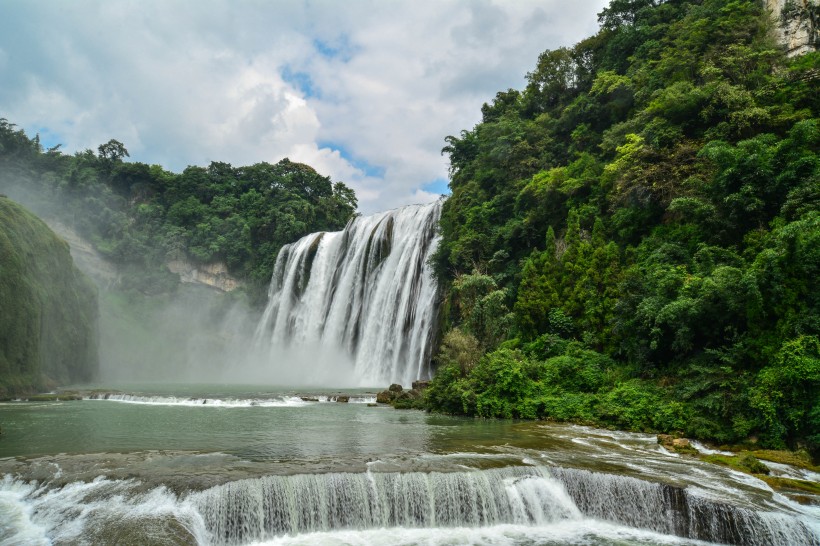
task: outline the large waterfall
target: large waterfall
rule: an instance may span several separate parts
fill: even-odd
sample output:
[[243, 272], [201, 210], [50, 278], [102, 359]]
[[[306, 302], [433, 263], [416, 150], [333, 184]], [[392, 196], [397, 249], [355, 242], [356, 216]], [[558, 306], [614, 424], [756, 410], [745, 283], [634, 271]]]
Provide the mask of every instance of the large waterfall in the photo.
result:
[[416, 379], [430, 377], [429, 360], [437, 316], [436, 286], [427, 263], [437, 244], [436, 226], [440, 215], [441, 202], [426, 205], [416, 205], [351, 220], [342, 232], [314, 233], [282, 248], [277, 258], [269, 292], [269, 301], [257, 331], [257, 339], [270, 360], [282, 359], [285, 350], [290, 355], [303, 351], [313, 355], [313, 361], [330, 359], [350, 362], [354, 383], [364, 386], [374, 386], [394, 382], [407, 384]]

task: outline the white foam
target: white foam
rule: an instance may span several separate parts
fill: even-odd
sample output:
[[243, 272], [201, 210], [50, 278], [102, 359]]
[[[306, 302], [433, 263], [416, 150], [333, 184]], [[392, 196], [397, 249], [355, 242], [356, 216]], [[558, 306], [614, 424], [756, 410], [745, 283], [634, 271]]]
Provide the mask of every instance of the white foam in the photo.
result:
[[36, 490], [36, 484], [27, 484], [13, 479], [6, 475], [0, 483], [0, 546], [25, 545], [35, 546], [51, 544], [46, 535], [46, 530], [43, 526], [35, 524], [32, 520], [32, 506], [25, 501], [26, 497]]
[[275, 398], [251, 398], [243, 399], [221, 398], [201, 398], [166, 396], [152, 396], [128, 394], [106, 394], [104, 395], [92, 395], [83, 399], [87, 400], [106, 401], [133, 404], [160, 406], [181, 406], [211, 408], [237, 408], [260, 407], [297, 407], [310, 404], [298, 397], [286, 396]]
[[372, 545], [413, 546], [419, 545], [432, 546], [471, 545], [476, 544], [500, 546], [555, 544], [578, 545], [600, 544], [605, 542], [656, 545], [698, 545], [707, 543], [587, 519], [578, 521], [568, 521], [536, 526], [506, 524], [488, 527], [426, 528], [387, 528], [368, 530], [346, 530], [310, 533], [279, 537], [252, 543], [253, 546], [312, 546], [318, 544], [330, 546], [368, 546]]

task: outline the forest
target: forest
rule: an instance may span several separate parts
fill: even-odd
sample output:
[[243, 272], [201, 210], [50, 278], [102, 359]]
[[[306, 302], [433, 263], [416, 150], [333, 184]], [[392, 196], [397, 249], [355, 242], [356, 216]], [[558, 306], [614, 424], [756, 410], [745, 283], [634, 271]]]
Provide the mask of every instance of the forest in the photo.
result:
[[[440, 349], [434, 357], [437, 372], [421, 403], [427, 410], [469, 416], [567, 421], [632, 430], [674, 433], [724, 444], [750, 443], [766, 448], [806, 448], [820, 455], [820, 120], [820, 53], [788, 57], [772, 34], [777, 21], [755, 0], [614, 0], [599, 14], [600, 32], [574, 46], [542, 52], [523, 89], [501, 91], [481, 109], [482, 119], [475, 127], [445, 138], [452, 194], [443, 205], [440, 242], [433, 264], [441, 292]], [[341, 229], [356, 211], [354, 191], [290, 160], [240, 167], [218, 162], [173, 173], [155, 165], [127, 161], [128, 150], [117, 140], [71, 155], [43, 145], [4, 118], [0, 122], [0, 191], [74, 227], [122, 271], [120, 289], [150, 296], [173, 291], [179, 280], [165, 267], [168, 260], [182, 257], [202, 263], [224, 261], [232, 274], [246, 282], [251, 301], [262, 304], [278, 249], [310, 232]]]
[[307, 165], [284, 159], [274, 165], [265, 162], [243, 167], [213, 161], [208, 167], [189, 166], [180, 174], [167, 171], [160, 166], [128, 161], [129, 154], [124, 144], [116, 140], [70, 155], [61, 153], [59, 146], [44, 149], [37, 134], [32, 138], [8, 120], [0, 118], [0, 190], [41, 214], [61, 221], [92, 242], [95, 248], [121, 271], [119, 290], [148, 296], [173, 292], [180, 279], [165, 266], [170, 259], [186, 259], [202, 264], [223, 261], [232, 275], [245, 282], [248, 295], [256, 304], [264, 300], [277, 253], [282, 246], [314, 231], [341, 229], [355, 212], [357, 203], [354, 191], [340, 182], [334, 183]]
[[442, 153], [449, 155], [452, 196], [445, 202], [441, 222], [442, 240], [434, 260], [444, 299], [441, 349], [436, 358], [438, 369], [425, 403], [434, 411], [485, 417], [536, 418], [684, 435], [723, 444], [752, 444], [767, 448], [808, 448], [816, 458], [820, 451], [820, 130], [818, 123], [820, 56], [816, 51], [789, 59], [773, 36], [775, 21], [760, 2], [749, 0], [614, 0], [599, 14], [600, 32], [572, 47], [544, 51], [522, 89], [501, 91], [481, 109], [482, 119], [474, 128], [446, 138]]

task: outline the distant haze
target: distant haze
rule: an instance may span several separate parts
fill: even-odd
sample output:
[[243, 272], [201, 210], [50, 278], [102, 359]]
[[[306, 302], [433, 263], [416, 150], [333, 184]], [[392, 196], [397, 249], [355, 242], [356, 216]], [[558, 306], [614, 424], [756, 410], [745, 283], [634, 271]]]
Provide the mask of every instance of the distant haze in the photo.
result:
[[122, 141], [136, 160], [179, 171], [189, 164], [206, 165], [213, 160], [242, 165], [291, 157], [355, 188], [361, 211], [367, 213], [414, 202], [427, 202], [446, 191], [446, 159], [440, 155], [444, 136], [472, 128], [480, 117], [480, 106], [502, 89], [521, 88], [540, 51], [570, 45], [597, 31], [596, 14], [608, 3], [604, 0], [429, 1], [277, 2], [243, 1], [53, 2], [36, 1], [3, 1], [0, 10], [0, 114], [41, 139], [46, 148], [61, 143], [66, 153], [96, 147], [112, 138]]

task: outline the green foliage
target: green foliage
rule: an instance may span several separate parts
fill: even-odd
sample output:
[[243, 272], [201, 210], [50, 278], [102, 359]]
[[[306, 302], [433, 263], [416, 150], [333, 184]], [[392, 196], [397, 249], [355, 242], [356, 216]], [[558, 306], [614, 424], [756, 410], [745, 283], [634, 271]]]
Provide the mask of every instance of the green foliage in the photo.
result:
[[62, 155], [56, 148], [44, 152], [37, 137], [31, 139], [4, 119], [0, 120], [0, 190], [36, 209], [39, 214], [55, 218], [72, 227], [94, 243], [97, 249], [120, 267], [124, 286], [148, 294], [168, 292], [175, 284], [165, 273], [167, 261], [175, 259], [189, 259], [199, 263], [224, 262], [233, 275], [248, 282], [255, 297], [263, 297], [280, 247], [310, 232], [342, 229], [354, 212], [357, 202], [353, 191], [340, 182], [334, 183], [308, 166], [284, 159], [275, 165], [263, 163], [245, 167], [233, 167], [227, 163], [213, 162], [207, 167], [189, 167], [179, 174], [170, 173], [157, 166], [123, 161], [129, 155], [124, 145], [115, 139], [100, 145], [96, 154], [90, 150], [70, 156]]
[[[446, 324], [474, 334], [487, 354], [474, 369], [461, 368], [448, 411], [485, 415], [568, 419], [641, 430], [675, 431], [722, 442], [739, 442], [756, 436], [764, 447], [808, 445], [817, 455], [820, 425], [814, 364], [820, 327], [820, 136], [816, 79], [820, 56], [816, 53], [789, 59], [771, 39], [771, 21], [762, 3], [752, 0], [668, 1], [614, 0], [600, 13], [601, 32], [573, 47], [543, 52], [522, 91], [505, 90], [482, 108], [482, 121], [471, 130], [447, 138], [443, 153], [450, 155], [452, 196], [443, 206], [440, 244], [433, 262], [452, 311]], [[491, 293], [508, 307], [481, 305]], [[504, 317], [512, 327], [487, 328]]]
[[478, 340], [470, 334], [464, 332], [458, 328], [454, 328], [445, 334], [440, 347], [440, 351], [437, 359], [440, 366], [456, 366], [460, 371], [462, 375], [466, 375], [476, 364], [482, 355]]
[[[768, 436], [768, 443], [777, 448], [779, 442], [817, 435], [818, 425], [816, 408], [820, 405], [820, 341], [817, 336], [802, 336], [785, 342], [776, 356], [772, 365], [763, 369], [758, 373], [754, 386], [751, 390], [750, 405], [760, 413], [763, 423], [763, 429]], [[811, 447], [815, 451], [820, 447], [810, 437]]]
[[0, 197], [0, 321], [0, 395], [19, 394], [60, 384], [89, 381], [97, 371], [97, 291], [74, 266], [66, 243], [60, 239], [39, 219], [7, 198]]

